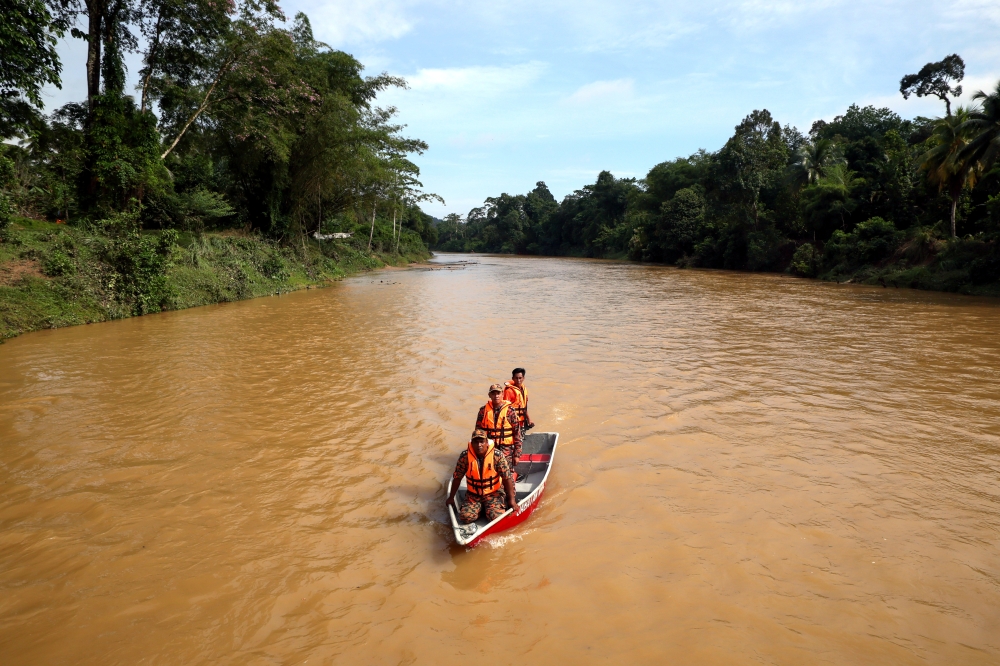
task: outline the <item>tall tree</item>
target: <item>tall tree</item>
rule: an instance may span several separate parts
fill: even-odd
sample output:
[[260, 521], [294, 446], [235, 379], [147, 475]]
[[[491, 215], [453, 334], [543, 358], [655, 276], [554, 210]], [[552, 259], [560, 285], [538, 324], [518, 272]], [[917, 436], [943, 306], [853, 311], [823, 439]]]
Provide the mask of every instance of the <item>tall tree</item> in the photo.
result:
[[244, 0], [235, 9], [236, 17], [228, 23], [207, 11], [203, 21], [215, 25], [216, 35], [200, 49], [175, 43], [176, 50], [182, 53], [198, 50], [199, 57], [179, 65], [176, 60], [161, 59], [160, 64], [147, 57], [147, 67], [150, 73], [149, 95], [158, 99], [163, 115], [161, 126], [172, 139], [161, 155], [164, 160], [177, 146], [191, 128], [205, 116], [217, 124], [222, 116], [232, 125], [238, 126], [240, 135], [274, 138], [275, 116], [294, 116], [310, 92], [296, 72], [295, 47], [290, 34], [274, 27], [274, 22], [283, 16], [273, 0]]
[[928, 63], [922, 67], [918, 73], [904, 76], [900, 82], [900, 92], [907, 100], [912, 93], [920, 97], [931, 95], [939, 98], [946, 103], [946, 116], [951, 116], [951, 110], [949, 96], [958, 97], [963, 93], [961, 85], [951, 86], [951, 82], [960, 83], [964, 77], [965, 65], [963, 60], [958, 54], [953, 54], [946, 57], [941, 61]]
[[236, 8], [232, 3], [210, 0], [148, 0], [143, 5], [139, 26], [144, 38], [143, 66], [140, 70], [140, 110], [144, 112], [149, 108], [153, 93], [162, 95], [169, 86], [178, 87], [191, 86], [202, 71], [212, 66], [210, 60], [217, 47], [217, 43], [225, 34], [229, 27], [230, 15]]
[[754, 229], [758, 229], [764, 208], [761, 201], [762, 190], [776, 182], [787, 164], [788, 152], [780, 125], [766, 109], [753, 111], [735, 129], [735, 133], [721, 150], [718, 157], [719, 173], [719, 189], [730, 202], [752, 219]]
[[0, 138], [7, 138], [26, 129], [31, 119], [42, 105], [41, 88], [46, 84], [61, 86], [60, 74], [61, 66], [55, 47], [57, 38], [62, 35], [66, 27], [65, 21], [53, 16], [43, 0], [7, 0], [3, 5], [3, 17], [0, 21]]
[[958, 107], [955, 114], [937, 120], [930, 138], [927, 142], [930, 147], [921, 158], [921, 167], [927, 174], [929, 182], [937, 186], [939, 191], [946, 191], [950, 199], [950, 232], [952, 238], [956, 237], [956, 213], [958, 201], [964, 189], [974, 187], [977, 175], [977, 162], [974, 156], [967, 151], [970, 137], [969, 112], [962, 107]]
[[1000, 155], [1000, 81], [990, 94], [980, 90], [973, 96], [973, 100], [981, 102], [981, 108], [969, 112], [967, 121], [962, 128], [970, 137], [962, 157], [967, 160], [978, 162], [984, 170], [988, 170], [997, 160]]
[[839, 148], [832, 139], [820, 138], [812, 142], [807, 142], [800, 146], [796, 154], [793, 166], [796, 174], [804, 184], [809, 185], [817, 182], [826, 175], [829, 168], [844, 161]]
[[131, 28], [141, 15], [138, 0], [50, 0], [50, 4], [57, 9], [58, 15], [73, 24], [81, 14], [86, 17], [87, 31], [71, 28], [71, 34], [87, 43], [86, 73], [88, 104], [93, 114], [97, 97], [103, 93], [122, 94], [125, 81], [124, 54], [138, 49], [138, 41]]

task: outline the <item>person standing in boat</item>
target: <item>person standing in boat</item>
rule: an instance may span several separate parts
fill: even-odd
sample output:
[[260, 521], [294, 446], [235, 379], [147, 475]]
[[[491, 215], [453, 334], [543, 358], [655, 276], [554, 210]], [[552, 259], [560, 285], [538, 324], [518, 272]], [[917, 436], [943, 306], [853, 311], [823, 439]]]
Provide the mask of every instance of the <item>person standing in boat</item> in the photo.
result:
[[522, 434], [517, 414], [512, 405], [503, 398], [504, 387], [499, 383], [490, 385], [489, 392], [490, 400], [480, 409], [476, 421], [475, 428], [484, 430], [488, 438], [492, 440], [505, 457], [511, 469], [515, 469], [521, 453], [522, 443]]
[[504, 399], [511, 403], [518, 417], [521, 430], [522, 439], [527, 430], [535, 426], [529, 415], [527, 410], [528, 400], [528, 391], [524, 383], [526, 372], [524, 368], [515, 368], [512, 372], [512, 379], [505, 383], [504, 394]]
[[[466, 450], [459, 457], [454, 471], [450, 494], [445, 505], [454, 507], [460, 522], [466, 524], [476, 521], [481, 513], [485, 513], [486, 518], [489, 522], [502, 515], [508, 507], [513, 510], [517, 509], [515, 490], [511, 476], [511, 469], [506, 458], [487, 437], [487, 433], [481, 429], [475, 429]], [[465, 498], [460, 508], [455, 506], [454, 500], [463, 476], [466, 478], [467, 490]]]

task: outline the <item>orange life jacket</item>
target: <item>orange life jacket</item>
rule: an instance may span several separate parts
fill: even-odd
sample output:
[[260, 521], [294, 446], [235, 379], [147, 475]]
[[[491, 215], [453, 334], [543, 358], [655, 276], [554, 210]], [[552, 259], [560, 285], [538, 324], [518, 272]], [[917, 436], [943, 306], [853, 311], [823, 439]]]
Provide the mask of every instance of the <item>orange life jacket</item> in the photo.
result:
[[528, 394], [527, 386], [517, 387], [512, 380], [505, 383], [504, 398], [511, 402], [517, 416], [521, 425], [526, 425]]
[[509, 446], [513, 446], [513, 430], [510, 425], [508, 418], [508, 412], [512, 407], [509, 402], [504, 402], [497, 415], [496, 421], [494, 418], [494, 408], [491, 400], [484, 407], [482, 417], [475, 427], [485, 430], [488, 438], [492, 440], [496, 445]]
[[496, 468], [496, 447], [491, 443], [483, 459], [482, 469], [480, 469], [479, 459], [470, 441], [467, 451], [467, 465], [466, 478], [468, 492], [478, 495], [487, 495], [500, 491], [502, 479]]

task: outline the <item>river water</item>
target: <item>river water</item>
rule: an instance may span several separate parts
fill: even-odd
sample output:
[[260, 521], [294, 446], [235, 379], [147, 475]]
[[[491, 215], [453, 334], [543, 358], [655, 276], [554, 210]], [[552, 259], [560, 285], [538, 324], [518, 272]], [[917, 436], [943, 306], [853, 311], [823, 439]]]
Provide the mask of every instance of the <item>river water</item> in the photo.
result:
[[[0, 346], [0, 653], [3, 664], [137, 664], [464, 663], [485, 657], [492, 663], [657, 663], [1000, 664], [1000, 302], [939, 294], [819, 283], [777, 276], [690, 270], [568, 259], [441, 256], [432, 267], [365, 274], [325, 289], [22, 336]], [[445, 485], [491, 383], [505, 379], [514, 365], [525, 365], [536, 430], [560, 432], [559, 452], [541, 506], [525, 524], [469, 552], [454, 546], [443, 505]]]

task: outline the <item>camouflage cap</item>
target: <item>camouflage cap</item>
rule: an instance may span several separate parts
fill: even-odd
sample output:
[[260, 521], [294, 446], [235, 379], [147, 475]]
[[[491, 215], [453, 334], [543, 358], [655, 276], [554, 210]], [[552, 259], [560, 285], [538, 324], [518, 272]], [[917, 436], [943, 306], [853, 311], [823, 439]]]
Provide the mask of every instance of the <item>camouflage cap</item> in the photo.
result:
[[492, 393], [497, 392], [504, 393], [504, 386], [498, 383], [495, 383], [490, 386], [488, 393], [492, 396]]
[[478, 428], [472, 432], [471, 440], [482, 439], [488, 439], [486, 431], [482, 429]]

